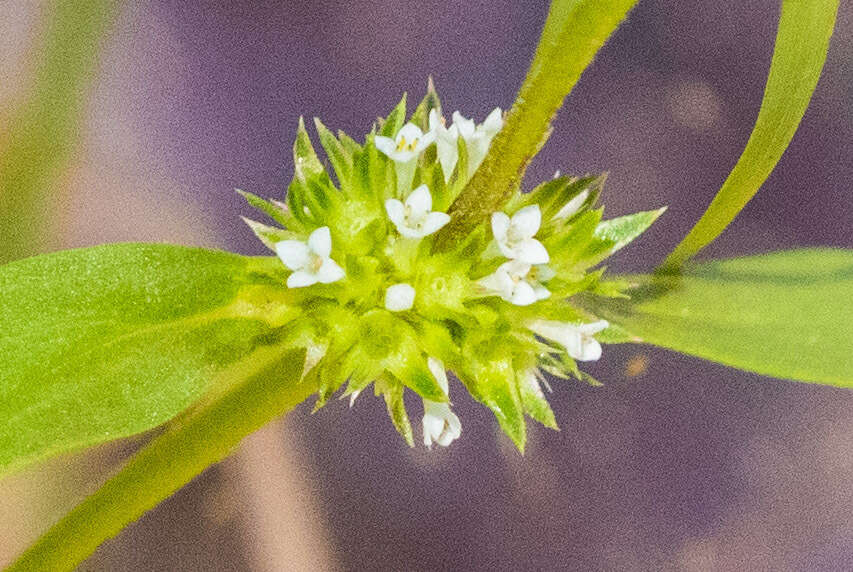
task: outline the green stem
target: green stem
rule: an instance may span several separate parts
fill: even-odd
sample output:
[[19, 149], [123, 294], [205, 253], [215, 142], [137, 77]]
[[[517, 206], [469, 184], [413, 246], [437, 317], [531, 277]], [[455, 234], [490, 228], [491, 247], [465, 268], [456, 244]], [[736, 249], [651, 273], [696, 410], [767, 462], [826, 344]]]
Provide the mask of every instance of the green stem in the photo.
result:
[[739, 160], [699, 221], [668, 257], [659, 270], [666, 273], [677, 272], [681, 266], [720, 235], [757, 192], [772, 171], [791, 141], [808, 106], [824, 65], [840, 0], [784, 0], [782, 7], [773, 56], [763, 98], [754, 129]]
[[296, 406], [317, 389], [311, 383], [299, 383], [305, 351], [273, 347], [260, 350], [249, 359], [228, 372], [223, 382], [233, 379], [244, 380], [231, 391], [201, 409], [189, 413], [175, 422], [162, 434], [154, 439], [130, 460], [122, 470], [50, 529], [9, 568], [6, 572], [60, 571], [71, 570], [93, 553], [99, 545], [173, 493], [210, 465], [224, 459], [244, 437]]
[[437, 239], [438, 249], [446, 248], [465, 235], [503, 205], [519, 187], [526, 167], [548, 137], [553, 117], [597, 52], [622, 21], [638, 0], [553, 0], [532, 64], [515, 101], [506, 118], [504, 127], [494, 140], [484, 161], [449, 210], [452, 220], [440, 233]]

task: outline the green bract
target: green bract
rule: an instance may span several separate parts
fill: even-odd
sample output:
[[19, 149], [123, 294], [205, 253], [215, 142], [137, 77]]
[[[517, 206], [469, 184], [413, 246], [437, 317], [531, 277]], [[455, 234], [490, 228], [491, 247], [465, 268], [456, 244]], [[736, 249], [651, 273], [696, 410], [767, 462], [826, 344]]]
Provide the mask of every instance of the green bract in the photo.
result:
[[[284, 203], [241, 193], [281, 227], [246, 220], [254, 232], [293, 271], [288, 279], [292, 303], [301, 308], [285, 326], [293, 348], [307, 348], [309, 377], [319, 388], [318, 408], [346, 383], [345, 395], [356, 396], [374, 382], [374, 393], [384, 395], [392, 421], [410, 445], [414, 436], [402, 397], [404, 388], [410, 388], [429, 404], [449, 401], [441, 382], [444, 367], [451, 369], [472, 395], [493, 411], [503, 429], [523, 451], [525, 440], [525, 414], [552, 428], [557, 424], [539, 385], [539, 368], [563, 378], [583, 378], [576, 361], [597, 359], [601, 349], [594, 336], [608, 324], [572, 305], [571, 298], [580, 293], [603, 297], [622, 297], [622, 283], [606, 281], [596, 265], [643, 232], [663, 209], [602, 221], [602, 209], [594, 207], [605, 177], [555, 177], [526, 194], [515, 195], [501, 213], [474, 227], [463, 239], [437, 252], [434, 232], [449, 220], [445, 212], [468, 182], [472, 160], [479, 164], [500, 116], [494, 112], [483, 126], [463, 125], [457, 116], [449, 129], [441, 118], [438, 95], [431, 89], [405, 126], [405, 97], [384, 121], [379, 122], [361, 145], [342, 133], [336, 136], [316, 120], [319, 139], [334, 170], [334, 180], [315, 151], [302, 121], [294, 145], [295, 172]], [[445, 174], [441, 165], [454, 164], [453, 171]]]

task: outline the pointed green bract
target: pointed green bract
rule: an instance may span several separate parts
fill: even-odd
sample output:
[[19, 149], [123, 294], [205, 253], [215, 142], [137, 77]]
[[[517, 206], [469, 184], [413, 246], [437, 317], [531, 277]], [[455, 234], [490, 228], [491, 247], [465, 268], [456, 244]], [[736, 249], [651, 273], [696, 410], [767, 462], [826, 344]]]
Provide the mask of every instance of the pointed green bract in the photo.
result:
[[[55, 454], [141, 432], [168, 421], [207, 392], [212, 375], [275, 340], [276, 333], [268, 321], [287, 309], [286, 293], [268, 283], [278, 281], [259, 261], [227, 253], [166, 245], [121, 244], [61, 252], [19, 261], [0, 267], [0, 378], [0, 472]], [[274, 301], [278, 309], [267, 314], [262, 308]]]
[[636, 285], [630, 290], [631, 300], [597, 300], [588, 307], [639, 340], [738, 368], [780, 378], [853, 388], [853, 337], [850, 333], [853, 320], [853, 250], [827, 249], [806, 249], [746, 257], [707, 263], [687, 268], [681, 277], [668, 275], [626, 277]]
[[703, 216], [664, 262], [663, 267], [671, 271], [677, 269], [720, 235], [728, 225], [756, 193], [772, 171], [791, 141], [808, 106], [824, 65], [840, 0], [783, 0], [772, 62], [760, 110], [752, 133], [740, 158]]

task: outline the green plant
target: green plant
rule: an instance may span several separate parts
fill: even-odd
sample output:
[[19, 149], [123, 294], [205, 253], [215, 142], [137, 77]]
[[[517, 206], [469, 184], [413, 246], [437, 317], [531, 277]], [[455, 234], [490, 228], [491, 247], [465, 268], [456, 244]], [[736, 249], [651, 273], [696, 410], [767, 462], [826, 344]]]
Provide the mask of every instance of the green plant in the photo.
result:
[[335, 173], [327, 173], [302, 124], [294, 144], [295, 174], [283, 203], [243, 194], [279, 226], [247, 220], [251, 228], [279, 256], [254, 258], [177, 246], [126, 244], [56, 253], [10, 263], [0, 268], [0, 354], [0, 470], [11, 470], [41, 458], [167, 425], [119, 474], [53, 528], [12, 567], [20, 570], [73, 568], [103, 541], [229, 452], [244, 436], [317, 392], [319, 406], [343, 385], [353, 398], [373, 383], [400, 434], [411, 444], [415, 439], [402, 398], [406, 387], [424, 398], [426, 441], [445, 445], [459, 435], [459, 421], [449, 408], [444, 365], [454, 371], [472, 395], [489, 407], [506, 433], [523, 450], [526, 414], [550, 427], [558, 425], [539, 385], [538, 370], [589, 381], [576, 362], [597, 358], [601, 343], [652, 343], [752, 371], [795, 380], [844, 386], [853, 385], [846, 301], [853, 289], [853, 253], [836, 249], [812, 249], [686, 266], [686, 262], [719, 234], [758, 189], [787, 146], [807, 106], [825, 58], [838, 1], [783, 2], [775, 53], [758, 122], [741, 160], [701, 220], [656, 274], [607, 278], [598, 264], [642, 233], [662, 210], [602, 221], [595, 203], [604, 186], [603, 176], [557, 177], [522, 195], [519, 191], [526, 166], [547, 138], [551, 119], [594, 55], [636, 2], [627, 0], [555, 0], [519, 99], [503, 120], [495, 115], [478, 127], [459, 117], [449, 129], [442, 121], [439, 96], [432, 87], [408, 119], [405, 98], [361, 143], [316, 123], [319, 140]]

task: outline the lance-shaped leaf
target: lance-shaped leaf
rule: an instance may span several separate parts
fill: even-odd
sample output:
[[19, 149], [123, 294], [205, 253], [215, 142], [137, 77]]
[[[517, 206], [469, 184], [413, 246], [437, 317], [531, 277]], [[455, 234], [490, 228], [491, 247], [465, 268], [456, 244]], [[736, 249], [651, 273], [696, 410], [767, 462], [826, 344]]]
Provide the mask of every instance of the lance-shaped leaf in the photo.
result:
[[754, 129], [739, 160], [704, 214], [695, 226], [664, 262], [664, 266], [671, 270], [676, 269], [710, 243], [721, 233], [757, 192], [778, 162], [794, 135], [805, 112], [818, 81], [827, 53], [840, 0], [784, 0], [782, 6], [774, 52], [764, 95]]
[[274, 259], [248, 258], [221, 252], [165, 245], [121, 244], [61, 252], [10, 263], [0, 269], [0, 472], [50, 455], [142, 432], [165, 422], [198, 400], [208, 389], [212, 375], [276, 340], [276, 332], [268, 321], [289, 311]]
[[637, 285], [629, 291], [632, 300], [605, 300], [589, 298], [584, 302], [598, 314], [642, 341], [746, 370], [781, 378], [853, 388], [853, 274], [853, 250], [825, 249], [805, 249], [706, 263], [689, 269], [681, 277], [668, 275], [628, 277]]

